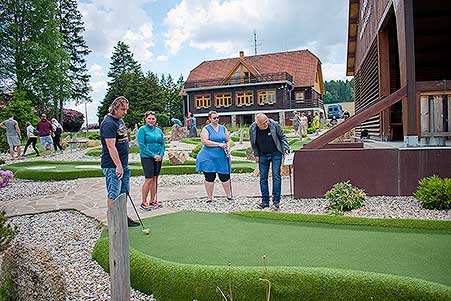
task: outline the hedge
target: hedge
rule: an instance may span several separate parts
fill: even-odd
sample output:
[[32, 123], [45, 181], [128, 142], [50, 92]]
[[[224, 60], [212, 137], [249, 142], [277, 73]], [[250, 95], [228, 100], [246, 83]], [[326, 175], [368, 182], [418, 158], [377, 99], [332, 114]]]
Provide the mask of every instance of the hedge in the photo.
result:
[[[392, 275], [368, 272], [336, 269], [300, 267], [267, 267], [271, 287], [271, 301], [282, 300], [451, 300], [451, 287], [419, 279]], [[167, 261], [144, 254], [130, 247], [130, 275], [132, 287], [148, 294], [153, 294], [159, 300], [220, 300], [219, 296], [215, 291], [217, 286], [228, 292], [229, 283], [232, 287], [233, 296], [237, 300], [265, 300], [265, 283], [259, 279], [265, 277], [264, 267], [237, 267], [182, 264]], [[109, 263], [109, 246], [107, 237], [97, 241], [93, 251], [93, 257], [107, 272]]]
[[346, 216], [312, 214], [298, 214], [278, 212], [252, 211], [241, 211], [230, 213], [232, 214], [246, 217], [257, 218], [295, 222], [310, 222], [331, 224], [340, 225], [376, 226], [379, 227], [407, 228], [414, 229], [437, 230], [445, 231], [443, 233], [451, 233], [451, 221], [435, 220], [398, 219], [369, 218]]
[[237, 149], [239, 150], [235, 150], [231, 151], [231, 155], [233, 156], [240, 157], [245, 157], [247, 156], [246, 151], [246, 149]]
[[[32, 161], [30, 162], [21, 162], [2, 166], [2, 170], [12, 170], [16, 178], [26, 179], [40, 181], [51, 181], [68, 180], [80, 178], [99, 177], [104, 177], [103, 173], [100, 168], [90, 169], [84, 169], [70, 168], [71, 165], [91, 165], [99, 167], [101, 162], [91, 161], [51, 161]], [[167, 160], [165, 160], [161, 170], [161, 174], [169, 174], [173, 175], [192, 174], [196, 173], [195, 160], [188, 160], [179, 165], [169, 165]], [[232, 163], [232, 173], [244, 173], [253, 172], [255, 168], [255, 163], [246, 161], [239, 161], [241, 162]], [[140, 162], [131, 162], [129, 165], [132, 176], [139, 176], [143, 175], [143, 171]], [[51, 169], [35, 170], [26, 169], [25, 167], [45, 165], [54, 165], [57, 164], [63, 166], [66, 170]]]
[[[102, 152], [102, 148], [100, 147], [96, 148], [93, 148], [89, 150], [84, 155], [97, 157], [101, 156]], [[130, 147], [129, 150], [130, 153], [139, 153], [139, 147]]]

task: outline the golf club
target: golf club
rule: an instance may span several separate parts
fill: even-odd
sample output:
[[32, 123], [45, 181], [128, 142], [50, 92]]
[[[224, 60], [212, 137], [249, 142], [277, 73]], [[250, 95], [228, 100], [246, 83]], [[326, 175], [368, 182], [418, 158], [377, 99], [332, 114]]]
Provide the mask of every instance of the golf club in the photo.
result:
[[136, 208], [132, 199], [130, 195], [127, 187], [122, 180], [122, 186], [123, 184], [126, 191], [126, 197], [127, 195], [129, 199], [139, 220], [142, 227], [142, 232], [146, 233], [145, 234], [145, 235], [149, 235], [150, 233], [150, 229], [148, 228], [144, 228], [144, 226]]
[[228, 162], [229, 166], [230, 177], [229, 181], [230, 187], [231, 198], [233, 199], [233, 193], [231, 179], [232, 170], [231, 167], [231, 161], [230, 152], [228, 148], [224, 148], [224, 151], [226, 155], [226, 157], [229, 156], [228, 158]]

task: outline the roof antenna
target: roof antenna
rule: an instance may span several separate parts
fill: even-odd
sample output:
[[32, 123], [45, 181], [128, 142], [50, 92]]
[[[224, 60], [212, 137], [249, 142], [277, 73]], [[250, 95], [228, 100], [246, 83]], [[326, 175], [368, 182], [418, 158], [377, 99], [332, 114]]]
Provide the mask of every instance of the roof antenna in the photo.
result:
[[255, 28], [254, 30], [254, 34], [253, 32], [254, 38], [254, 54], [257, 55], [257, 46], [261, 46], [263, 44], [259, 43], [257, 45], [257, 36]]

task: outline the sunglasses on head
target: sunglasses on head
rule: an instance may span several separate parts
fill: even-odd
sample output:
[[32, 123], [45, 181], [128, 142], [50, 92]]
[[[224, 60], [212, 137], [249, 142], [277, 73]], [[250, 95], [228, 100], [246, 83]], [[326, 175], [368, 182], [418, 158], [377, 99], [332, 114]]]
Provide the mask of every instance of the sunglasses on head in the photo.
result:
[[156, 116], [156, 113], [153, 111], [147, 111], [145, 114], [146, 119], [149, 115], [153, 115]]

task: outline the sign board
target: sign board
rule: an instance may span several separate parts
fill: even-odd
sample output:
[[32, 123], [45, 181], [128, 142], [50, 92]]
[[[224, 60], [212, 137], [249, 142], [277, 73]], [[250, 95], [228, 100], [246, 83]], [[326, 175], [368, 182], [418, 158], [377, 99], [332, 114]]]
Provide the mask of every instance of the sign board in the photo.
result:
[[286, 154], [284, 160], [283, 165], [287, 165], [289, 166], [293, 165], [294, 156], [294, 152]]

